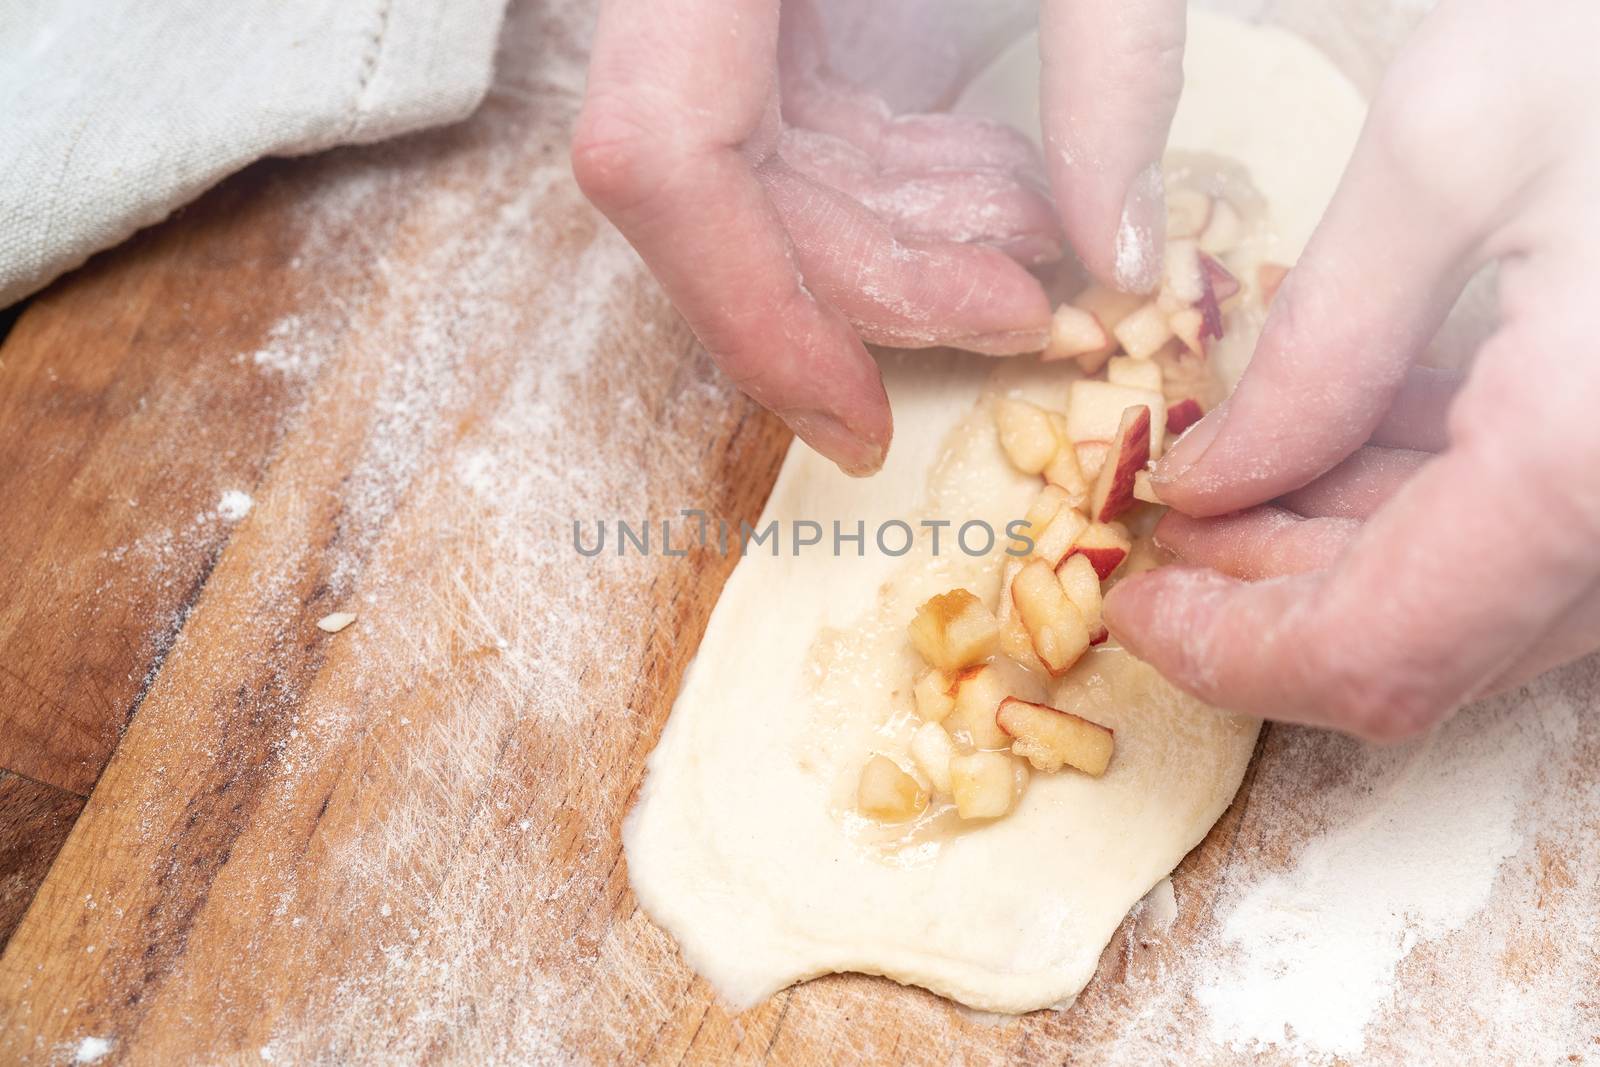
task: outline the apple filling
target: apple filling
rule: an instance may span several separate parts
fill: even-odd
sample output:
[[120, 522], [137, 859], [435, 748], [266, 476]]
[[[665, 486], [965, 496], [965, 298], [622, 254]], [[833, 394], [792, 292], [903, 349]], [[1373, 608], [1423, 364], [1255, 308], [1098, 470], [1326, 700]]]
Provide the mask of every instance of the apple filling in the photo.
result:
[[1072, 693], [1069, 672], [1091, 648], [1110, 638], [1102, 618], [1103, 586], [1128, 560], [1135, 544], [1124, 519], [1143, 520], [1138, 509], [1161, 506], [1149, 471], [1166, 444], [1196, 423], [1222, 400], [1223, 388], [1209, 361], [1211, 345], [1225, 335], [1227, 316], [1247, 298], [1269, 305], [1289, 268], [1272, 262], [1257, 266], [1253, 291], [1248, 291], [1229, 264], [1248, 233], [1243, 215], [1227, 198], [1181, 187], [1168, 196], [1168, 233], [1162, 285], [1152, 298], [1091, 285], [1056, 309], [1043, 361], [1070, 361], [1078, 376], [1069, 383], [1064, 411], [1012, 397], [998, 398], [992, 410], [1002, 451], [1015, 468], [1043, 483], [1020, 528], [1029, 552], [1006, 561], [995, 611], [969, 589], [958, 588], [928, 599], [909, 623], [910, 644], [928, 666], [911, 688], [919, 725], [902, 762], [875, 753], [862, 769], [857, 795], [861, 813], [887, 823], [915, 819], [941, 802], [963, 821], [1000, 819], [1020, 803], [1031, 773], [1079, 773], [1097, 778], [1107, 773], [1116, 748], [1113, 730], [1063, 709], [1024, 699], [1009, 689], [999, 661], [1062, 684]]

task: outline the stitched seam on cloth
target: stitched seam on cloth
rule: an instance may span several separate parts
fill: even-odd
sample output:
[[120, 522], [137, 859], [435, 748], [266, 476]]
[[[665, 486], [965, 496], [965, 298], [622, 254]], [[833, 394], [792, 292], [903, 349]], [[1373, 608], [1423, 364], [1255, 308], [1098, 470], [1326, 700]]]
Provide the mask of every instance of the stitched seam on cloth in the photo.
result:
[[355, 94], [353, 112], [342, 136], [347, 138], [357, 130], [366, 112], [366, 98], [381, 55], [394, 0], [380, 0], [376, 14], [376, 22], [363, 57]]

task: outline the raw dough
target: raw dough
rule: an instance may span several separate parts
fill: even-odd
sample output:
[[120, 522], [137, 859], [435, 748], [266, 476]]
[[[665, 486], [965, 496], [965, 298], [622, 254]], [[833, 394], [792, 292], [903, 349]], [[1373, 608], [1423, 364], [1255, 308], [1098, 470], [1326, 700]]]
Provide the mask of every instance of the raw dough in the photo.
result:
[[[1000, 453], [986, 406], [998, 390], [1061, 405], [1066, 387], [1059, 369], [943, 354], [894, 354], [883, 361], [898, 431], [885, 471], [873, 479], [852, 481], [798, 443], [789, 453], [760, 524], [778, 519], [786, 540], [794, 520], [867, 525], [868, 552], [835, 557], [826, 546], [773, 557], [764, 549], [740, 562], [722, 594], [623, 832], [631, 881], [645, 911], [676, 938], [686, 959], [736, 1007], [750, 1006], [794, 981], [839, 970], [883, 974], [987, 1010], [1017, 1012], [1069, 1002], [1092, 976], [1103, 948], [1129, 909], [1197, 844], [1232, 799], [1253, 748], [1257, 723], [1197, 705], [1117, 648], [1096, 650], [1070, 675], [1090, 717], [1116, 728], [1118, 748], [1109, 773], [1098, 781], [1071, 772], [1034, 776], [1017, 811], [990, 826], [959, 828], [949, 816], [926, 818], [908, 830], [885, 829], [852, 813], [851, 794], [860, 767], [874, 751], [902, 755], [915, 719], [909, 692], [916, 665], [903, 629], [918, 602], [958, 584], [994, 600], [1001, 556], [976, 559], [948, 550], [933, 559], [926, 531], [908, 555], [890, 558], [870, 544], [872, 531], [889, 519], [982, 518], [998, 529], [1023, 514], [1039, 480], [1014, 473]], [[1360, 126], [1363, 107], [1356, 92], [1320, 54], [1286, 34], [1194, 12], [1186, 61], [1187, 90], [1171, 136], [1175, 148], [1215, 152], [1243, 163], [1274, 213], [1264, 252], [1291, 263], [1329, 197]], [[1035, 129], [1036, 44], [1020, 41], [969, 92], [964, 105]], [[1232, 337], [1233, 369], [1247, 357], [1251, 338]]]

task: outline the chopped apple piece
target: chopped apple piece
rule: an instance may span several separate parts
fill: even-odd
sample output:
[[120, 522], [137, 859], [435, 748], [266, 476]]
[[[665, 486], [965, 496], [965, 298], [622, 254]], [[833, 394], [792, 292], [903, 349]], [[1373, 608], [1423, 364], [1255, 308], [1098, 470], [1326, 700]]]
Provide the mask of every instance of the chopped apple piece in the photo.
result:
[[1202, 353], [1204, 342], [1210, 339], [1219, 339], [1224, 336], [1223, 305], [1240, 291], [1240, 286], [1236, 278], [1214, 258], [1202, 253], [1199, 258], [1202, 281], [1202, 298], [1194, 305], [1201, 315], [1201, 323], [1198, 335]]
[[1127, 557], [1131, 548], [1131, 539], [1116, 525], [1097, 522], [1092, 522], [1080, 537], [1071, 551], [1075, 554], [1082, 554], [1087, 557], [1102, 581], [1108, 578]]
[[1114, 751], [1114, 734], [1112, 730], [1068, 712], [1044, 705], [1009, 697], [998, 710], [997, 719], [1002, 729], [1015, 739], [1011, 751], [1027, 760], [1039, 771], [1052, 772], [1070, 766], [1093, 777], [1100, 777], [1106, 771]]
[[1045, 670], [1033, 650], [1032, 638], [1023, 624], [1010, 589], [1016, 575], [1025, 564], [1024, 560], [1013, 558], [1007, 561], [1002, 576], [1000, 601], [997, 613], [1000, 629], [1000, 647], [1003, 654], [1013, 661], [1029, 670]]
[[1058, 486], [1046, 485], [1035, 499], [1024, 518], [1024, 527], [1022, 532], [1036, 544], [1043, 535], [1050, 522], [1060, 509], [1072, 506], [1068, 493]]
[[1057, 439], [1057, 452], [1041, 473], [1048, 484], [1058, 487], [1067, 494], [1069, 505], [1076, 507], [1086, 501], [1090, 487], [1090, 480], [1084, 475], [1078, 462], [1075, 448], [1069, 434], [1065, 415], [1051, 411], [1051, 424]]
[[1167, 226], [1166, 235], [1168, 240], [1197, 237], [1206, 227], [1212, 213], [1212, 197], [1200, 191], [1180, 188], [1170, 192], [1167, 197]]
[[1010, 812], [1018, 797], [1018, 776], [1013, 758], [1007, 752], [978, 752], [953, 758], [949, 763], [952, 793], [959, 817], [963, 819], [997, 818]]
[[1012, 582], [1011, 593], [1023, 622], [1032, 640], [1034, 651], [1049, 673], [1059, 675], [1069, 669], [1089, 647], [1091, 635], [1081, 614], [1067, 596], [1049, 563], [1036, 559], [1022, 567]]
[[1160, 392], [1162, 388], [1162, 373], [1160, 367], [1150, 360], [1138, 360], [1130, 357], [1114, 356], [1108, 362], [1106, 369], [1107, 381], [1113, 384], [1148, 390], [1154, 392]]
[[976, 596], [967, 590], [959, 588], [930, 599], [920, 607], [909, 628], [912, 645], [930, 665], [941, 670], [954, 671], [983, 660], [994, 653], [998, 637], [998, 628], [993, 615]]
[[998, 671], [991, 664], [965, 670], [957, 679], [955, 708], [942, 725], [953, 735], [965, 734], [968, 742], [973, 748], [988, 749], [1003, 747], [1005, 742], [994, 722], [994, 714], [1001, 700], [1009, 695]]
[[1051, 361], [1078, 357], [1107, 350], [1113, 344], [1108, 330], [1092, 311], [1068, 303], [1057, 307], [1053, 315], [1049, 342], [1041, 356], [1041, 361]]
[[874, 755], [864, 767], [857, 787], [857, 805], [864, 815], [884, 821], [897, 822], [911, 819], [925, 809], [930, 798], [916, 780], [886, 756]]
[[1075, 445], [1075, 453], [1079, 467], [1086, 479], [1096, 479], [1109, 453], [1110, 441], [1084, 441]]
[[1048, 412], [1028, 402], [1002, 397], [997, 403], [995, 413], [1001, 445], [1007, 456], [1018, 469], [1029, 474], [1039, 474], [1057, 451], [1057, 440]]
[[1134, 488], [1134, 495], [1137, 500], [1148, 503], [1160, 505], [1162, 502], [1154, 489], [1150, 471], [1144, 470], [1138, 472], [1135, 477]]
[[1216, 258], [1208, 254], [1202, 253], [1199, 258], [1206, 285], [1219, 305], [1225, 305], [1242, 291], [1242, 285], [1234, 275]]
[[1142, 306], [1120, 322], [1113, 332], [1115, 337], [1129, 356], [1139, 359], [1149, 358], [1173, 336], [1166, 313], [1156, 302], [1152, 301]]
[[1124, 319], [1144, 303], [1144, 297], [1092, 284], [1072, 299], [1071, 304], [1093, 315], [1107, 335], [1106, 341], [1100, 348], [1081, 353], [1076, 357], [1081, 370], [1086, 374], [1097, 373], [1118, 344], [1111, 334]]
[[930, 669], [921, 676], [914, 685], [913, 694], [918, 716], [928, 722], [938, 723], [948, 716], [955, 706], [955, 681], [949, 674], [937, 669]]
[[[1151, 455], [1159, 455], [1165, 437], [1166, 401], [1162, 391], [1136, 388], [1094, 380], [1079, 380], [1071, 383], [1066, 417], [1068, 434], [1075, 443], [1099, 442], [1107, 446], [1117, 435], [1123, 414], [1128, 408], [1142, 405], [1150, 408], [1152, 418]], [[1081, 449], [1077, 458], [1087, 477], [1092, 477]]]
[[1163, 395], [1169, 407], [1189, 398], [1196, 398], [1203, 409], [1208, 410], [1222, 400], [1224, 391], [1220, 381], [1204, 357], [1193, 353], [1180, 343], [1166, 347], [1152, 359], [1163, 371]]
[[1202, 358], [1207, 355], [1207, 351], [1204, 314], [1198, 309], [1191, 307], [1178, 311], [1169, 317], [1169, 323], [1175, 335], [1191, 353]]
[[1258, 268], [1258, 286], [1263, 307], [1271, 305], [1283, 281], [1289, 272], [1290, 267], [1280, 264], [1271, 262], [1264, 262]]
[[1204, 416], [1205, 412], [1197, 399], [1190, 396], [1167, 408], [1166, 428], [1169, 435], [1179, 436]]
[[1032, 556], [1045, 561], [1053, 568], [1068, 552], [1084, 531], [1089, 521], [1075, 508], [1065, 506], [1059, 509], [1035, 540]]
[[1226, 253], [1238, 247], [1244, 236], [1243, 221], [1236, 208], [1226, 199], [1218, 198], [1212, 202], [1210, 216], [1198, 239], [1200, 250], [1214, 255]]
[[1057, 578], [1068, 597], [1078, 609], [1091, 635], [1091, 645], [1105, 639], [1105, 628], [1102, 621], [1103, 599], [1100, 578], [1087, 556], [1077, 553], [1067, 557], [1057, 569]]
[[1191, 239], [1169, 240], [1164, 253], [1164, 271], [1163, 288], [1182, 306], [1194, 305], [1204, 297], [1205, 278], [1197, 243]]
[[1110, 522], [1128, 510], [1134, 503], [1133, 486], [1135, 473], [1146, 468], [1151, 460], [1152, 425], [1150, 408], [1142, 405], [1128, 408], [1124, 413], [1107, 461], [1101, 469], [1090, 498], [1089, 516], [1097, 522]]
[[948, 795], [952, 792], [949, 762], [960, 753], [947, 731], [936, 722], [924, 722], [913, 735], [910, 744], [910, 753], [917, 767], [932, 785], [935, 794]]

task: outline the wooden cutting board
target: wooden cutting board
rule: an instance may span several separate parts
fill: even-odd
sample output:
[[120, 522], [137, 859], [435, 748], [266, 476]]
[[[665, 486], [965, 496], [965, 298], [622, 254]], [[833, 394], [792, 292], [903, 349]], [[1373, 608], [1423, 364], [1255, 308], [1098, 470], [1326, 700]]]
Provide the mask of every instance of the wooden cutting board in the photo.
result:
[[[567, 172], [565, 140], [582, 88], [590, 5], [529, 2], [513, 8], [491, 98], [468, 124], [393, 144], [256, 167], [35, 299], [0, 350], [0, 937], [16, 924], [0, 963], [0, 1062], [256, 1063], [1235, 1062], [1248, 1051], [1211, 1025], [1204, 978], [1241, 950], [1218, 926], [1235, 896], [1267, 877], [1294, 877], [1305, 852], [1391, 774], [1355, 743], [1299, 729], [1269, 728], [1238, 802], [1176, 873], [1177, 919], [1125, 922], [1075, 1011], [989, 1019], [879, 978], [826, 976], [732, 1016], [634, 905], [619, 847], [619, 825], [732, 560], [708, 551], [585, 559], [571, 549], [572, 521], [674, 519], [684, 507], [754, 521], [789, 442], [785, 430], [724, 383], [618, 237], [583, 203]], [[1593, 861], [1600, 734], [1592, 716], [1562, 718], [1538, 785], [1555, 801], [1520, 807], [1521, 844], [1500, 865], [1482, 918], [1424, 936], [1401, 961], [1354, 1059], [1501, 1062], [1548, 1030], [1572, 1058], [1597, 1055], [1594, 916], [1600, 897]], [[1594, 706], [1594, 670], [1582, 666], [1475, 717], [1548, 724], [1540, 700]], [[1521, 1015], [1483, 999], [1488, 987], [1522, 992]], [[1292, 1044], [1266, 1044], [1251, 1059], [1292, 1063]], [[334, 610], [359, 616], [337, 635], [314, 625]]]

